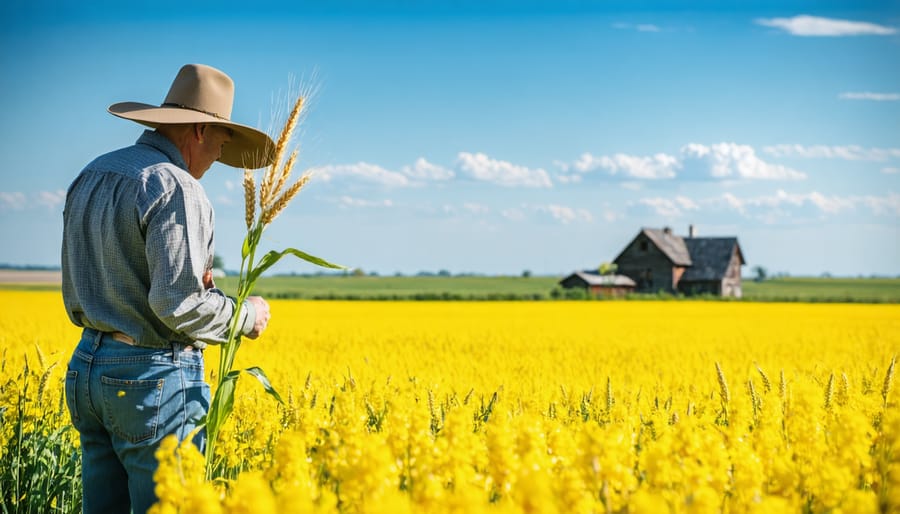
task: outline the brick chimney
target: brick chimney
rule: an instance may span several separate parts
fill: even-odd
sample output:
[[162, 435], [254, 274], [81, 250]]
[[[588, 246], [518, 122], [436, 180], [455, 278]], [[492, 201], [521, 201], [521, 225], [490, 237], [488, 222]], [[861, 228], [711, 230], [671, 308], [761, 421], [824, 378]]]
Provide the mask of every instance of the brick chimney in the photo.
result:
[[696, 236], [696, 232], [695, 227], [693, 224], [690, 224], [689, 227], [688, 236], [689, 238], [693, 238]]

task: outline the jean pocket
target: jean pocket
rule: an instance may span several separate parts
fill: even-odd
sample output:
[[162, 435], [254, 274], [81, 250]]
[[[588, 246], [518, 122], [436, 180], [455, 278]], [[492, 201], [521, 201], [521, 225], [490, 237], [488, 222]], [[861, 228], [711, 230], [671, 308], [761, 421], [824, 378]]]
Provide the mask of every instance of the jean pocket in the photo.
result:
[[133, 443], [138, 443], [155, 437], [159, 423], [160, 408], [164, 379], [146, 380], [130, 380], [101, 376], [101, 391], [104, 407], [104, 417], [109, 429], [119, 436]]
[[80, 418], [78, 413], [76, 397], [76, 390], [78, 372], [75, 370], [67, 370], [65, 380], [65, 399], [72, 424], [77, 427], [78, 422]]

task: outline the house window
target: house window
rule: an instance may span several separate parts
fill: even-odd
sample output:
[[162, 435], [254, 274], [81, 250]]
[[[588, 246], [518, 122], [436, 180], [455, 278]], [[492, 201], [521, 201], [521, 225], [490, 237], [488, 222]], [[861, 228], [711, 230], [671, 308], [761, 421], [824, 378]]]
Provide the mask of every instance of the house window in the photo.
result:
[[644, 240], [643, 239], [640, 243], [639, 247], [641, 252], [645, 253], [649, 251], [649, 245], [648, 241]]

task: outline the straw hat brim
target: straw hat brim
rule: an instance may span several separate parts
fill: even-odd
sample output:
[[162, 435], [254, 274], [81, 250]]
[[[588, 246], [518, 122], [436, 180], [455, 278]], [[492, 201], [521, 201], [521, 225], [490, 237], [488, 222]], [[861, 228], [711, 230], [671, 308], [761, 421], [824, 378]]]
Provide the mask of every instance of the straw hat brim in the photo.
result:
[[224, 126], [233, 130], [232, 140], [224, 146], [219, 161], [227, 165], [238, 168], [256, 169], [269, 166], [274, 159], [274, 142], [267, 134], [254, 128], [198, 111], [176, 107], [163, 107], [137, 102], [121, 102], [109, 106], [108, 112], [115, 116], [133, 121], [152, 128], [156, 128], [161, 125], [192, 123], [206, 123]]

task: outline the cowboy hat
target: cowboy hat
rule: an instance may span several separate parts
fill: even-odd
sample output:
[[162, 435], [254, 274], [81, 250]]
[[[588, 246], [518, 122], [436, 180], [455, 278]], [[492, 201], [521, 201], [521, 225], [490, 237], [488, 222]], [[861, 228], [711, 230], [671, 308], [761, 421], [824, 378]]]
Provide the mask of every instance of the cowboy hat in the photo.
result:
[[135, 102], [120, 102], [109, 106], [108, 111], [115, 116], [133, 121], [154, 128], [164, 124], [208, 123], [227, 127], [233, 131], [231, 141], [224, 146], [219, 161], [232, 167], [255, 169], [270, 165], [274, 159], [274, 144], [271, 138], [262, 131], [230, 121], [234, 92], [234, 84], [231, 78], [219, 70], [202, 64], [189, 64], [182, 67], [173, 82], [163, 103], [159, 106]]

